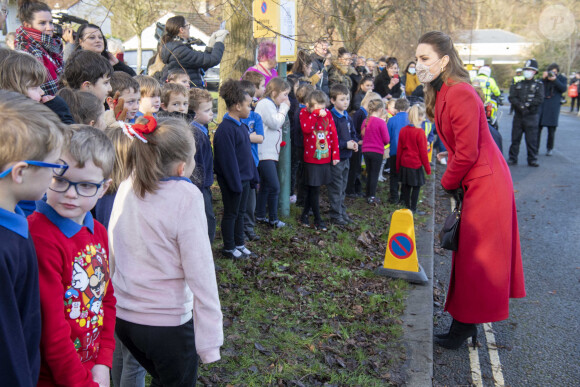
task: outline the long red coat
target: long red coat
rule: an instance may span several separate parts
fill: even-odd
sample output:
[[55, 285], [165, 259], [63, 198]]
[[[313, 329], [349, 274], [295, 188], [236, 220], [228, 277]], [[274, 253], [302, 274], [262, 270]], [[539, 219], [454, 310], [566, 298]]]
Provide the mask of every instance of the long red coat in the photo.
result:
[[440, 182], [445, 189], [455, 189], [462, 186], [465, 192], [460, 225], [458, 251], [453, 253], [451, 276], [445, 308], [456, 320], [466, 323], [480, 323], [504, 320], [509, 317], [509, 298], [526, 297], [516, 209], [511, 174], [503, 156], [494, 142], [489, 130], [482, 102], [471, 85], [463, 82], [450, 86], [444, 84], [437, 94], [435, 109], [437, 131], [449, 153], [447, 169]]

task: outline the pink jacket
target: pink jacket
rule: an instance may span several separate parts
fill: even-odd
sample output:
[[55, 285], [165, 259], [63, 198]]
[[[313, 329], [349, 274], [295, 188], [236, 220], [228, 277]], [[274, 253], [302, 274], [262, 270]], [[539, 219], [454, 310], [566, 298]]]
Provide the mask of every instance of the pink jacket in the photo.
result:
[[363, 140], [362, 148], [362, 152], [384, 153], [384, 148], [390, 141], [386, 122], [378, 117], [370, 116], [362, 123], [361, 132]]
[[153, 326], [180, 326], [193, 318], [197, 353], [206, 364], [220, 359], [220, 347], [223, 343], [222, 315], [210, 242], [208, 236], [203, 197], [198, 188], [189, 181], [179, 180], [162, 181], [154, 194], [148, 194], [141, 200], [132, 189], [132, 180], [128, 179], [121, 183], [115, 199], [109, 225], [109, 232], [112, 280], [117, 298], [117, 317], [130, 322]]

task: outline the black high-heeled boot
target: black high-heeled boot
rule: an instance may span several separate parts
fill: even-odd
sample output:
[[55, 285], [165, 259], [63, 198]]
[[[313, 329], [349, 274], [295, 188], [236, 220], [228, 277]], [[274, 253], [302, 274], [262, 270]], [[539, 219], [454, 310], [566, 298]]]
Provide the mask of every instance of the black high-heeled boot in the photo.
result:
[[446, 333], [434, 334], [435, 337], [438, 338], [442, 339], [450, 337], [449, 336], [449, 335], [453, 329], [453, 327], [456, 323], [456, 320], [454, 319], [452, 319], [452, 322], [449, 329]]
[[447, 335], [447, 337], [441, 338], [435, 338], [435, 343], [442, 347], [449, 349], [458, 349], [468, 337], [472, 337], [473, 345], [475, 349], [477, 342], [477, 328], [476, 324], [462, 323], [454, 319], [454, 322], [451, 327], [450, 331]]

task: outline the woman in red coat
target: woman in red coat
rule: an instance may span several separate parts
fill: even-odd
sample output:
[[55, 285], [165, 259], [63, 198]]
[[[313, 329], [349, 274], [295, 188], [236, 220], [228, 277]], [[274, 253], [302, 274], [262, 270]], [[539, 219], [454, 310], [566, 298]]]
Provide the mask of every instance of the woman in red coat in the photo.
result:
[[454, 319], [448, 334], [438, 335], [435, 340], [440, 346], [456, 349], [470, 336], [476, 341], [477, 333], [476, 324], [507, 319], [509, 314], [509, 298], [520, 298], [525, 296], [524, 280], [516, 209], [511, 175], [505, 160], [495, 144], [489, 131], [482, 102], [470, 83], [469, 75], [464, 68], [449, 36], [436, 31], [427, 33], [420, 38], [416, 53], [417, 60], [416, 71], [419, 79], [425, 86], [427, 116], [435, 119], [438, 133], [448, 152], [448, 164], [441, 181], [443, 187], [448, 193], [463, 188], [464, 195], [459, 234], [458, 250], [454, 252], [449, 286], [445, 308]]

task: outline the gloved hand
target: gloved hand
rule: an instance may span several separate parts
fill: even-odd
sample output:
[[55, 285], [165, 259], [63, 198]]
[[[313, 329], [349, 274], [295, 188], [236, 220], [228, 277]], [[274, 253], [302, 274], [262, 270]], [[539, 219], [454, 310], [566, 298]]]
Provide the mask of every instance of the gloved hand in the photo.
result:
[[224, 29], [213, 32], [215, 33], [211, 35], [215, 35], [215, 41], [223, 43], [226, 37], [229, 33], [229, 31]]
[[207, 47], [209, 48], [213, 48], [215, 44], [216, 40], [216, 35], [217, 31], [213, 33], [212, 33], [208, 41]]

